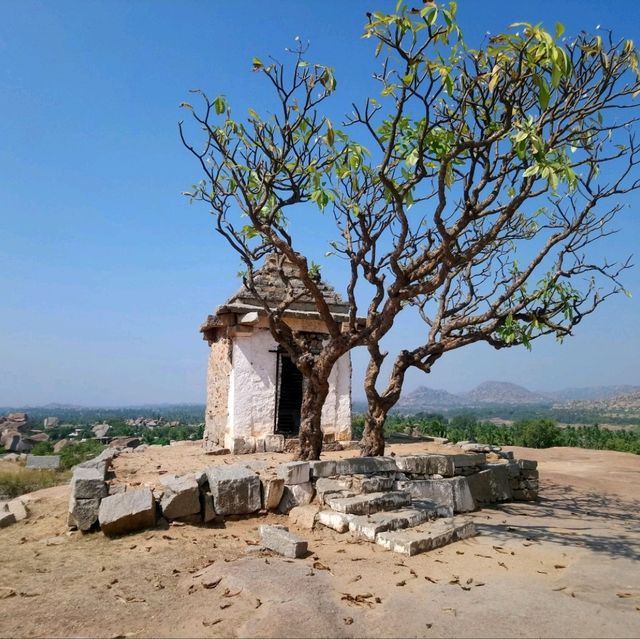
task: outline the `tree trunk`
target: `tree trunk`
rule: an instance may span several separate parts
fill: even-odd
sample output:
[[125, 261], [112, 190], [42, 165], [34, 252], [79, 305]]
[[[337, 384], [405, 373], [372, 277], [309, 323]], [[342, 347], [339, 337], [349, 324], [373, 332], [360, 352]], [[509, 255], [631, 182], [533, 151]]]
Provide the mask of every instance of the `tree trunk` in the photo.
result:
[[320, 379], [315, 376], [304, 378], [303, 392], [301, 410], [301, 419], [299, 435], [299, 447], [295, 456], [295, 460], [318, 460], [322, 451], [323, 435], [321, 428], [321, 415], [323, 406], [329, 391], [328, 379]]
[[383, 456], [385, 445], [383, 428], [387, 413], [383, 410], [371, 410], [371, 405], [370, 403], [369, 410], [365, 415], [365, 425], [363, 435], [360, 442], [361, 456]]

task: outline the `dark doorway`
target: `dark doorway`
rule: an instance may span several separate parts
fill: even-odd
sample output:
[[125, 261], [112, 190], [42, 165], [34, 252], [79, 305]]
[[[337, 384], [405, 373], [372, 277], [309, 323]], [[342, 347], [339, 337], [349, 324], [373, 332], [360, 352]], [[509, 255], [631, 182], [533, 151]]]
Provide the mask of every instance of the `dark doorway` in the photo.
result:
[[279, 375], [277, 391], [277, 426], [276, 431], [288, 437], [294, 437], [298, 435], [300, 428], [302, 393], [303, 376], [286, 354], [278, 353], [279, 367]]

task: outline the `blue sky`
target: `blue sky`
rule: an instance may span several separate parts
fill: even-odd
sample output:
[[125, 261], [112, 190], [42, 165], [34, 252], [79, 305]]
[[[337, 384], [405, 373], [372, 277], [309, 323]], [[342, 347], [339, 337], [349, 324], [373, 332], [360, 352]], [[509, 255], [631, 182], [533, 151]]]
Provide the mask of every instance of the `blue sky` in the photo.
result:
[[[242, 2], [164, 1], [43, 2], [4, 0], [0, 12], [0, 406], [64, 402], [107, 405], [151, 402], [204, 401], [206, 348], [197, 331], [202, 319], [238, 287], [236, 256], [215, 233], [206, 210], [179, 195], [199, 178], [197, 168], [178, 140], [177, 123], [185, 114], [177, 107], [192, 87], [226, 95], [237, 111], [266, 108], [265, 85], [250, 69], [252, 57], [282, 56], [296, 35], [312, 42], [308, 58], [334, 67], [339, 86], [328, 113], [335, 120], [371, 87], [371, 45], [360, 37], [366, 11], [395, 6], [383, 0]], [[560, 346], [552, 340], [534, 345], [533, 353], [517, 349], [498, 353], [480, 345], [442, 358], [429, 377], [412, 372], [406, 389], [422, 384], [459, 392], [487, 379], [511, 380], [535, 389], [617, 383], [639, 383], [640, 272], [636, 266], [625, 278], [634, 299], [619, 297], [578, 328], [576, 336]], [[518, 3], [495, 0], [486, 2], [460, 2], [459, 17], [468, 39], [504, 29], [513, 21], [564, 22], [569, 34], [601, 24], [640, 43], [640, 4], [626, 0], [613, 5], [592, 1]], [[620, 224], [623, 231], [606, 246], [609, 255], [634, 253], [640, 233], [637, 196]], [[354, 353], [354, 396], [359, 397], [365, 355]], [[327, 262], [323, 272], [339, 289], [343, 276], [339, 264]], [[307, 250], [321, 256], [327, 247], [308, 243]], [[388, 347], [395, 349], [402, 343], [394, 337]], [[415, 326], [400, 326], [400, 332], [415, 331]]]

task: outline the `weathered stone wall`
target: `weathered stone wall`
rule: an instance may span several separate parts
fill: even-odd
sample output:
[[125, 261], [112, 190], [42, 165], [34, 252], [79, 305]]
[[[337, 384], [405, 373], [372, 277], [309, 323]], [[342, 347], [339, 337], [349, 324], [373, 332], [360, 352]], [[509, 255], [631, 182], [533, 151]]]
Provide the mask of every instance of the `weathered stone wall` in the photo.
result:
[[211, 343], [208, 362], [207, 399], [204, 440], [205, 446], [210, 442], [219, 445], [223, 444], [229, 418], [229, 389], [232, 366], [231, 347], [231, 341], [227, 338], [221, 338]]

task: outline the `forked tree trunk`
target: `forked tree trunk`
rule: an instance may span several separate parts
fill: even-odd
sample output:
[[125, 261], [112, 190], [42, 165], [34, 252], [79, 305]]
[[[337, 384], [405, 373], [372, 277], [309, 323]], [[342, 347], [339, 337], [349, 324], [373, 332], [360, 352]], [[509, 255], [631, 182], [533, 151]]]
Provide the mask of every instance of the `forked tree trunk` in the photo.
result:
[[361, 456], [380, 456], [384, 455], [384, 451], [385, 445], [383, 428], [386, 417], [386, 412], [382, 411], [372, 411], [370, 405], [370, 409], [365, 415], [365, 425], [363, 435], [360, 444]]
[[314, 376], [304, 378], [299, 437], [299, 447], [294, 459], [303, 461], [312, 460], [319, 460], [322, 449], [323, 435], [321, 428], [321, 415], [323, 406], [329, 391], [328, 379], [320, 379]]

